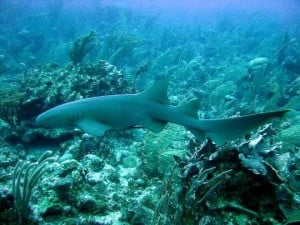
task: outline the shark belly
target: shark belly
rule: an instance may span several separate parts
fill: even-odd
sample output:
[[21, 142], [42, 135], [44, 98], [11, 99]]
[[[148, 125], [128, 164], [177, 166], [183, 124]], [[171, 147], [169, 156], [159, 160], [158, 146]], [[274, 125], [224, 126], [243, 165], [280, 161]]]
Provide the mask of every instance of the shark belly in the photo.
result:
[[[148, 117], [145, 112], [139, 103], [140, 102], [133, 101], [131, 96], [112, 96], [112, 98], [104, 98], [94, 99], [85, 110], [84, 116], [76, 122], [76, 126], [86, 132], [94, 136], [101, 136], [106, 131], [112, 129], [123, 129], [132, 127], [138, 125]], [[139, 110], [135, 109], [139, 108]]]

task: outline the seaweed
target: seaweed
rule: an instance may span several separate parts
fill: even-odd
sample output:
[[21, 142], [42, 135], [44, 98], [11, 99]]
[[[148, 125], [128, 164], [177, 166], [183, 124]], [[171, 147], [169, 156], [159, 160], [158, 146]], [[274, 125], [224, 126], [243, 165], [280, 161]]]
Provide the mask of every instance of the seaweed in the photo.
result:
[[[172, 173], [167, 176], [161, 186], [160, 197], [151, 224], [155, 225], [160, 224], [185, 224], [189, 225], [200, 224], [206, 224], [204, 221], [214, 224], [226, 224], [230, 221], [234, 224], [246, 224], [242, 221], [251, 221], [255, 224], [281, 224], [287, 219], [283, 208], [293, 204], [293, 195], [287, 185], [287, 180], [282, 178], [282, 171], [277, 171], [273, 165], [273, 161], [278, 162], [282, 166], [283, 164], [282, 159], [270, 157], [278, 147], [276, 144], [272, 147], [267, 144], [266, 139], [275, 133], [269, 126], [259, 131], [262, 135], [233, 147], [228, 146], [218, 147], [208, 139], [200, 145], [197, 141], [191, 143], [189, 152], [183, 157], [173, 156], [176, 160], [176, 164], [173, 168]], [[247, 159], [240, 157], [242, 153], [247, 155]], [[259, 171], [260, 166], [264, 167], [265, 171]]]
[[82, 62], [84, 57], [95, 47], [96, 36], [96, 32], [94, 31], [90, 31], [90, 33], [77, 39], [73, 44], [73, 46], [69, 51], [69, 56], [71, 60], [74, 64], [77, 64]]
[[103, 47], [102, 52], [102, 57], [106, 58], [109, 62], [115, 65], [118, 65], [124, 62], [124, 58], [129, 58], [132, 54], [135, 47], [137, 47], [140, 41], [137, 37], [127, 32], [112, 32], [111, 34], [106, 37]]
[[30, 202], [33, 190], [38, 183], [41, 177], [48, 169], [49, 163], [55, 159], [51, 157], [52, 153], [51, 151], [48, 151], [43, 154], [40, 157], [35, 163], [20, 161], [15, 166], [12, 179], [12, 190], [15, 202], [15, 206], [17, 209], [19, 216], [19, 224], [24, 225], [28, 224], [29, 215], [30, 211]]

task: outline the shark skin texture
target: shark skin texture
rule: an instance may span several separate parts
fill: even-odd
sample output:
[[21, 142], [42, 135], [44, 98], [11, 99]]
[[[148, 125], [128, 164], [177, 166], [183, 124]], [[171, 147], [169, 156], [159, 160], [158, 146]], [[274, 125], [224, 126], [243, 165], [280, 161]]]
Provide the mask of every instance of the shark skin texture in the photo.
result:
[[173, 106], [169, 105], [167, 93], [168, 83], [167, 79], [156, 82], [151, 88], [143, 92], [135, 94], [127, 94], [103, 96], [88, 98], [67, 103], [57, 106], [39, 115], [36, 119], [36, 124], [47, 127], [54, 128], [78, 128], [93, 136], [102, 136], [107, 130], [114, 129], [123, 129], [141, 126], [153, 132], [159, 132], [165, 127], [168, 122], [182, 125], [192, 132], [195, 136], [203, 138], [208, 137], [218, 144], [222, 144], [227, 141], [240, 137], [248, 133], [252, 130], [262, 125], [271, 119], [283, 117], [288, 110], [261, 113], [225, 119], [198, 119], [199, 100], [195, 99], [179, 106]]

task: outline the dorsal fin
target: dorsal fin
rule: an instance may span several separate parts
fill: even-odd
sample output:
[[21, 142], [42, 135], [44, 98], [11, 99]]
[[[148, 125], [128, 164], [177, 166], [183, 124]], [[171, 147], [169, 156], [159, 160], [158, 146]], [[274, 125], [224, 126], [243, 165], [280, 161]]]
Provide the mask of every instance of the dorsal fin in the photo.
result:
[[168, 100], [167, 91], [169, 82], [165, 79], [159, 81], [154, 83], [151, 87], [140, 94], [142, 97], [155, 102], [162, 104], [168, 104], [169, 101]]
[[198, 99], [193, 99], [184, 104], [177, 107], [178, 112], [182, 113], [186, 115], [188, 115], [194, 118], [198, 119], [198, 113], [200, 102]]

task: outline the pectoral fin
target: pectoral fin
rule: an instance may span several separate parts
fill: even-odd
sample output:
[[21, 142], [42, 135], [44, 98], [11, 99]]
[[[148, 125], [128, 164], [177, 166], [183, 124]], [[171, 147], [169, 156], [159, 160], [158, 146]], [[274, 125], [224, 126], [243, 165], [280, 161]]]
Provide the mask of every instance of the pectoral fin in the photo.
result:
[[86, 119], [78, 121], [77, 126], [79, 128], [85, 132], [92, 136], [102, 136], [105, 132], [107, 130], [111, 128], [110, 126], [103, 124], [97, 122], [93, 120], [89, 120]]
[[144, 123], [140, 124], [147, 129], [155, 133], [157, 133], [164, 129], [165, 125], [166, 127], [167, 122], [151, 119], [149, 119], [142, 122]]

